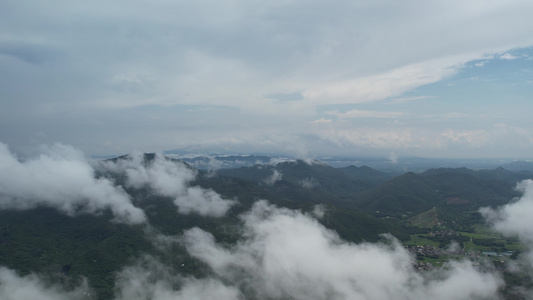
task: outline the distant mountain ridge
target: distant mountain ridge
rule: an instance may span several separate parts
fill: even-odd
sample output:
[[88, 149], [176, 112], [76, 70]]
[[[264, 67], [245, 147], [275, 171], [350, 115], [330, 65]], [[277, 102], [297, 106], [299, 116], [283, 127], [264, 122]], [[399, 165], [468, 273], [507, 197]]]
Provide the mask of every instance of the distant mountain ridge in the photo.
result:
[[378, 185], [393, 177], [368, 167], [358, 167], [352, 166], [345, 168], [334, 168], [317, 161], [309, 163], [301, 160], [291, 162], [284, 162], [273, 165], [258, 165], [233, 169], [221, 169], [216, 173], [222, 176], [233, 177], [253, 182], [261, 186], [277, 196], [303, 202], [319, 203], [323, 202], [346, 206], [354, 206], [356, 197], [362, 192]]
[[[437, 168], [456, 168], [465, 167], [473, 170], [490, 169], [501, 167], [514, 172], [522, 172], [533, 173], [533, 162], [529, 161], [516, 161], [509, 159], [452, 159], [432, 158], [410, 157], [401, 157], [396, 160], [392, 161], [388, 158], [382, 157], [322, 157], [318, 156], [313, 158], [335, 168], [344, 168], [352, 165], [357, 167], [366, 166], [382, 172], [398, 175], [411, 171], [417, 173], [430, 169]], [[278, 154], [202, 154], [198, 152], [192, 152], [172, 150], [162, 152], [167, 156], [187, 162], [198, 169], [207, 170], [205, 169], [234, 168], [250, 166], [257, 164], [270, 164], [282, 161], [293, 161], [301, 159], [290, 155]]]
[[461, 209], [474, 211], [484, 206], [497, 206], [506, 204], [512, 199], [520, 195], [514, 188], [517, 182], [532, 177], [508, 171], [502, 168], [491, 170], [482, 170], [476, 171], [464, 168], [451, 169], [446, 167], [437, 169], [431, 169], [419, 174], [409, 172], [396, 177], [365, 193], [360, 199], [360, 207], [370, 212], [374, 211], [378, 215], [392, 215], [397, 217], [406, 213], [417, 214], [436, 206], [440, 211], [449, 211], [456, 210], [458, 205], [464, 207]]
[[180, 155], [169, 153], [164, 153], [167, 157], [176, 158], [191, 165], [200, 170], [223, 169], [228, 169], [251, 166], [259, 164], [274, 164], [283, 161], [292, 161], [296, 160], [295, 158], [280, 156], [252, 155], [194, 155], [190, 156], [184, 155]]

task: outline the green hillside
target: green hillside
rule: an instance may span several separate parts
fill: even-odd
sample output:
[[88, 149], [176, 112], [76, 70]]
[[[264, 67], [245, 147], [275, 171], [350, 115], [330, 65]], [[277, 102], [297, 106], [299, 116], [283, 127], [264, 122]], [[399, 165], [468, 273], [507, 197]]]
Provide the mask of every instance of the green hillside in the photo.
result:
[[[259, 165], [234, 169], [223, 169], [216, 173], [221, 176], [242, 179], [253, 183], [261, 187], [277, 197], [288, 199], [292, 201], [308, 203], [329, 203], [345, 207], [354, 208], [358, 206], [358, 199], [363, 192], [387, 180], [390, 176], [384, 173], [365, 167], [334, 168], [318, 162], [310, 163], [299, 160], [294, 162], [286, 162], [275, 165]], [[272, 183], [268, 183], [268, 179], [276, 172], [280, 179]]]
[[417, 214], [436, 206], [445, 209], [452, 206], [463, 205], [462, 209], [475, 210], [483, 206], [496, 206], [505, 204], [513, 198], [519, 195], [514, 189], [515, 183], [511, 180], [502, 180], [488, 179], [484, 179], [485, 175], [475, 176], [475, 172], [467, 169], [440, 169], [438, 170], [430, 170], [421, 174], [407, 173], [391, 180], [364, 194], [361, 198], [362, 208], [372, 211], [377, 211], [394, 216], [398, 216], [406, 212]]
[[398, 217], [406, 213], [412, 214], [416, 214], [429, 209], [442, 202], [443, 197], [435, 187], [428, 183], [425, 179], [418, 175], [410, 172], [392, 179], [376, 188], [366, 193], [361, 197], [360, 204], [363, 209], [381, 215], [386, 215]]

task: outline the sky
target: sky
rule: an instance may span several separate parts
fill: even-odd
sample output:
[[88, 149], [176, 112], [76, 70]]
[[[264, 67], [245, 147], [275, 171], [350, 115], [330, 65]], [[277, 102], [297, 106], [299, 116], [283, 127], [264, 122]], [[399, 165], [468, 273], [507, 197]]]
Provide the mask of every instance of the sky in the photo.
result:
[[300, 157], [351, 156], [532, 159], [533, 136], [531, 112], [533, 91], [533, 2], [526, 0], [481, 0], [417, 1], [371, 0], [173, 1], [19, 1], [1, 0], [0, 5], [0, 142], [16, 153], [32, 156], [39, 145], [67, 144], [91, 156], [172, 150], [214, 153], [282, 153]]

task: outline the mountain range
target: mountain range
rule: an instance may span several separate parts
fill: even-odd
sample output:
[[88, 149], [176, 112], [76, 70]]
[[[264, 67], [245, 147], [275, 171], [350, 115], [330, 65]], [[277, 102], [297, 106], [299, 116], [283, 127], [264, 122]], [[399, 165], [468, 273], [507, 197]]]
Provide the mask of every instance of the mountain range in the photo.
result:
[[[169, 194], [157, 193], [155, 185], [133, 185], [127, 181], [129, 173], [103, 169], [95, 173], [95, 177], [109, 179], [131, 196], [133, 204], [145, 212], [148, 225], [129, 225], [114, 222], [112, 212], [105, 210], [97, 214], [81, 213], [74, 215], [64, 214], [53, 208], [42, 205], [26, 209], [0, 209], [0, 264], [23, 274], [34, 272], [50, 274], [49, 282], [60, 282], [68, 286], [76, 286], [85, 277], [96, 292], [96, 299], [113, 299], [116, 291], [114, 285], [116, 273], [139, 258], [148, 254], [155, 257], [184, 274], [201, 277], [210, 272], [207, 266], [189, 253], [181, 243], [172, 244], [172, 252], [162, 250], [153, 240], [160, 236], [171, 237], [181, 236], [187, 230], [197, 227], [210, 233], [220, 242], [230, 245], [237, 244], [242, 234], [242, 214], [250, 209], [258, 201], [263, 199], [278, 207], [301, 211], [306, 214], [316, 216], [317, 222], [334, 231], [344, 240], [354, 243], [379, 241], [383, 239], [382, 234], [389, 233], [401, 241], [408, 241], [413, 234], [428, 231], [410, 222], [414, 217], [431, 211], [438, 215], [440, 222], [449, 224], [449, 230], [465, 231], [481, 222], [477, 212], [481, 207], [497, 207], [508, 203], [521, 194], [514, 189], [516, 182], [533, 177], [533, 173], [523, 169], [513, 171], [502, 168], [476, 170], [465, 168], [437, 168], [418, 173], [408, 172], [399, 175], [376, 170], [367, 166], [332, 167], [322, 162], [297, 160], [272, 163], [271, 159], [259, 157], [230, 157], [232, 161], [242, 160], [248, 162], [239, 168], [198, 169], [193, 166], [207, 165], [210, 161], [198, 160], [165, 159], [171, 163], [184, 166], [195, 173], [188, 186], [197, 189], [189, 190], [189, 196], [200, 189], [210, 197], [215, 193], [233, 204], [222, 216], [204, 215], [200, 213], [182, 213], [176, 209], [174, 197]], [[156, 164], [157, 155], [144, 153], [141, 164], [146, 167]], [[126, 155], [106, 161], [115, 164], [128, 161], [132, 158]]]

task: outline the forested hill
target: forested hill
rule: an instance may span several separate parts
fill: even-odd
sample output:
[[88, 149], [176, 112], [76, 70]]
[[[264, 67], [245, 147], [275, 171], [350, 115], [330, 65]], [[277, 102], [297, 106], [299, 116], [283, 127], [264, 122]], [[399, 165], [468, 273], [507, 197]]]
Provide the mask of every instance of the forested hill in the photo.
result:
[[358, 198], [362, 193], [383, 183], [393, 176], [364, 166], [360, 167], [351, 166], [344, 168], [334, 168], [317, 161], [309, 162], [299, 160], [292, 162], [285, 162], [273, 165], [258, 165], [233, 169], [224, 169], [217, 172], [220, 176], [239, 178], [251, 182], [277, 196], [299, 202], [320, 203], [329, 203], [353, 208]]
[[379, 215], [400, 216], [406, 212], [418, 213], [437, 205], [462, 205], [474, 209], [484, 206], [503, 205], [519, 194], [513, 189], [519, 181], [533, 177], [533, 173], [509, 171], [501, 167], [493, 170], [475, 170], [464, 168], [438, 168], [419, 173], [408, 172], [399, 176], [381, 172], [365, 166], [359, 167], [351, 166], [343, 168], [334, 168], [318, 162], [310, 163], [297, 161], [281, 163], [276, 165], [259, 165], [234, 169], [220, 170], [217, 176], [238, 178], [254, 184], [277, 196], [299, 202], [330, 203], [344, 207], [373, 213], [379, 211]]
[[494, 206], [506, 204], [514, 197], [520, 195], [514, 189], [517, 182], [529, 177], [524, 175], [515, 173], [501, 169], [477, 171], [462, 169], [432, 169], [420, 174], [408, 173], [394, 178], [364, 194], [359, 201], [361, 208], [378, 211], [385, 214], [400, 215], [406, 212], [418, 213], [437, 205], [443, 207], [461, 205], [470, 209], [476, 209], [482, 206]]

